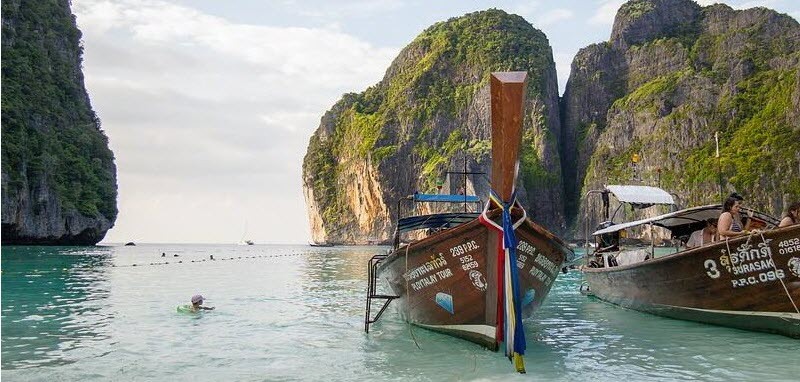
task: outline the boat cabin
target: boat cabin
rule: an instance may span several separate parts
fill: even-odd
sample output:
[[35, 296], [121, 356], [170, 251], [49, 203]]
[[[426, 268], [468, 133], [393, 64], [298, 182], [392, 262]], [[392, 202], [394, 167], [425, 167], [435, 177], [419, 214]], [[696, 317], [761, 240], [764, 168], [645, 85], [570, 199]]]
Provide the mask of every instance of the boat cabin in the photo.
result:
[[474, 195], [452, 194], [424, 194], [416, 193], [400, 199], [397, 205], [398, 219], [393, 241], [393, 248], [397, 249], [401, 244], [406, 242], [410, 239], [417, 240], [438, 232], [463, 224], [478, 218], [482, 210], [483, 204], [482, 200]]
[[[686, 245], [692, 233], [705, 227], [707, 220], [718, 218], [722, 212], [722, 204], [714, 204], [678, 210], [672, 195], [656, 187], [642, 186], [607, 186], [605, 190], [594, 192], [602, 194], [606, 220], [599, 224], [592, 234], [595, 245], [594, 256], [587, 256], [587, 265], [592, 268], [609, 267], [633, 264], [669, 254], [680, 252], [690, 249]], [[616, 223], [612, 220], [623, 204], [631, 205], [635, 209], [642, 209], [657, 205], [666, 205], [675, 211], [634, 221]], [[776, 227], [780, 220], [769, 215], [744, 207], [741, 212], [751, 220], [750, 227], [756, 229], [767, 229]], [[634, 244], [622, 245], [629, 230], [638, 230], [642, 231], [649, 231], [649, 244], [644, 241]], [[615, 196], [620, 204], [612, 217], [608, 219], [609, 194]], [[665, 233], [669, 237], [661, 244], [670, 244], [656, 246], [657, 240], [663, 238]], [[656, 227], [662, 228], [662, 233], [656, 238]]]

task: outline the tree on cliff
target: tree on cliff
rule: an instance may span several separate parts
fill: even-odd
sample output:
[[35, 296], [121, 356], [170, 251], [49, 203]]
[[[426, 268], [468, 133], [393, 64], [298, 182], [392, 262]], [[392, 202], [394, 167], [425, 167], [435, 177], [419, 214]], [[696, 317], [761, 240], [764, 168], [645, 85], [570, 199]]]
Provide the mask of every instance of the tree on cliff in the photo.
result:
[[9, 0], [2, 3], [2, 244], [93, 244], [101, 240], [116, 219], [116, 171], [113, 154], [109, 148], [107, 138], [100, 129], [100, 122], [91, 107], [81, 71], [81, 37], [67, 0], [31, 1]]

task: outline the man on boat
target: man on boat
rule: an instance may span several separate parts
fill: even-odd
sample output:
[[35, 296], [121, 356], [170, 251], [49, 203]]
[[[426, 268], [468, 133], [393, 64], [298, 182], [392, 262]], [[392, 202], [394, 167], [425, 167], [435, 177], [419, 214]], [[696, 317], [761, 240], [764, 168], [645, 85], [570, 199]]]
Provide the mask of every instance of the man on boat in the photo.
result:
[[717, 219], [711, 218], [706, 219], [706, 226], [702, 229], [696, 231], [692, 233], [689, 239], [686, 244], [686, 248], [693, 248], [708, 244], [717, 241]]

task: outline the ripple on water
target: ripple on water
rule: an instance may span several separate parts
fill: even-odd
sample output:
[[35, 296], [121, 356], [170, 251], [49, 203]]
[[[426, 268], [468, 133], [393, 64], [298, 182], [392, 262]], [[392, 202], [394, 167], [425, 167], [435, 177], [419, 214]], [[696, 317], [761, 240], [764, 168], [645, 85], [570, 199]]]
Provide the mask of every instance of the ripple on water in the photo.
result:
[[[797, 340], [661, 318], [623, 309], [580, 295], [581, 274], [573, 272], [560, 276], [543, 307], [525, 324], [528, 341], [526, 359], [529, 375], [518, 376], [503, 355], [454, 338], [406, 325], [391, 308], [367, 335], [363, 330], [367, 260], [382, 248], [337, 247], [322, 249], [305, 247], [140, 245], [133, 247], [105, 247], [88, 249], [23, 247], [2, 251], [2, 377], [11, 380], [193, 380], [426, 381], [459, 380], [653, 381], [670, 380], [794, 380]], [[175, 308], [199, 292], [218, 310], [198, 315], [177, 314]], [[180, 254], [181, 264], [128, 267], [120, 265], [162, 263], [161, 253]], [[211, 255], [227, 261], [205, 261]]]

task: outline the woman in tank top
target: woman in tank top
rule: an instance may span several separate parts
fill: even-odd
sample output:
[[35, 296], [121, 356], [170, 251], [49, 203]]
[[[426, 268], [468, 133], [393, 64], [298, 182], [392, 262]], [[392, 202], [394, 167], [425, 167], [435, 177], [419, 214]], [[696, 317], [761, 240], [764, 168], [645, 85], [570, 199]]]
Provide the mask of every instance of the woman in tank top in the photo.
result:
[[742, 224], [742, 218], [740, 214], [741, 208], [742, 200], [731, 196], [726, 199], [723, 205], [723, 211], [718, 220], [718, 230], [719, 234], [722, 239], [731, 238], [748, 234], [750, 232]]
[[797, 202], [789, 206], [786, 216], [782, 219], [778, 227], [784, 227], [793, 225], [800, 224], [800, 202]]

